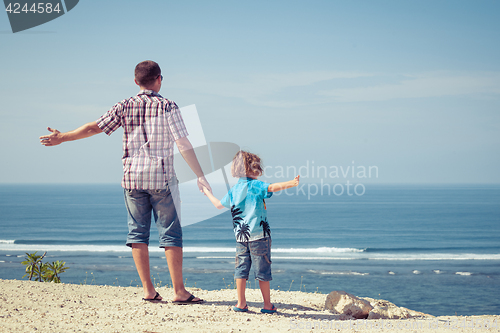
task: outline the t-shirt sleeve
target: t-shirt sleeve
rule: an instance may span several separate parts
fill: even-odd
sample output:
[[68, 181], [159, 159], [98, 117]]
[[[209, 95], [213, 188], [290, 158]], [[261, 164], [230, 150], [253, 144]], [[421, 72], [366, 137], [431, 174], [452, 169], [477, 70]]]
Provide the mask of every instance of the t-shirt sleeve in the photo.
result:
[[170, 109], [167, 115], [167, 122], [171, 133], [174, 140], [175, 141], [181, 138], [188, 136], [189, 134], [186, 128], [180, 111], [177, 105], [172, 102], [169, 106]]
[[230, 206], [230, 194], [229, 192], [220, 200], [222, 201], [220, 201], [223, 206], [227, 208], [230, 208], [231, 204]]
[[273, 193], [268, 191], [268, 187], [272, 184], [260, 181], [259, 181], [258, 185], [260, 190], [262, 194], [264, 199], [266, 198], [270, 198], [273, 194]]
[[116, 104], [108, 111], [97, 120], [96, 121], [98, 127], [105, 133], [109, 136], [115, 131], [122, 125], [121, 117], [122, 117], [124, 105], [122, 101]]

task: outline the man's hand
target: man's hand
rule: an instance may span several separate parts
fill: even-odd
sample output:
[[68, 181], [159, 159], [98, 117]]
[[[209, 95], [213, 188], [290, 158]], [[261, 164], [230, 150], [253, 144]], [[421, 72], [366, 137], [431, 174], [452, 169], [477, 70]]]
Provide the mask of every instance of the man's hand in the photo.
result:
[[208, 182], [205, 178], [204, 176], [198, 178], [197, 182], [200, 192], [204, 193], [206, 195], [204, 192], [205, 187], [209, 192], [212, 192], [212, 190]]
[[98, 126], [96, 122], [90, 122], [72, 131], [62, 133], [55, 129], [47, 128], [52, 134], [39, 137], [42, 145], [47, 146], [53, 146], [61, 144], [62, 142], [71, 141], [77, 140], [89, 137], [103, 132]]
[[45, 146], [53, 146], [61, 144], [63, 141], [62, 136], [60, 131], [47, 127], [48, 132], [49, 131], [53, 133], [48, 135], [42, 136], [40, 138], [40, 143]]

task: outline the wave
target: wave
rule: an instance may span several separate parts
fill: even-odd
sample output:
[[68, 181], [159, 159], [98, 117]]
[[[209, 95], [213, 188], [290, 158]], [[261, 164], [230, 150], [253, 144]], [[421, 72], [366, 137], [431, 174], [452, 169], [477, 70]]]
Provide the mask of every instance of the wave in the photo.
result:
[[368, 273], [363, 273], [352, 271], [331, 271], [313, 270], [309, 270], [307, 271], [314, 274], [327, 275], [342, 275], [361, 276], [365, 276], [370, 274]]
[[[338, 248], [321, 247], [317, 248], [272, 248], [272, 253], [286, 253], [309, 254], [319, 254], [346, 253], [361, 253], [365, 251], [363, 249], [349, 248]], [[184, 247], [183, 250], [185, 252], [190, 252], [213, 253], [224, 253], [228, 252], [235, 253], [235, 247]]]
[[[61, 252], [130, 252], [129, 248], [125, 246], [116, 246], [112, 245], [108, 246], [96, 245], [61, 245], [39, 244], [17, 244], [13, 243], [7, 244], [0, 242], [0, 251], [29, 251], [36, 252], [34, 251], [42, 252], [40, 251]], [[155, 252], [153, 248], [150, 248], [150, 252]]]
[[499, 247], [424, 247], [420, 248], [416, 247], [400, 248], [373, 248], [369, 247], [365, 249], [364, 248], [364, 252], [373, 253], [400, 253], [407, 252], [411, 253], [415, 252], [422, 253], [434, 252], [434, 253], [438, 252], [442, 253], [451, 252], [462, 252], [466, 251], [473, 252], [479, 252], [492, 251], [494, 252], [499, 251]]
[[282, 248], [272, 249], [272, 252], [277, 253], [360, 253], [365, 251], [364, 249], [348, 248], [337, 248], [322, 247], [318, 248], [292, 248], [284, 249]]
[[[32, 241], [0, 240], [0, 250], [22, 250], [27, 251], [31, 250], [70, 251], [99, 252], [127, 252], [131, 250], [123, 245], [80, 244], [52, 244], [52, 242], [39, 244], [36, 244]], [[305, 254], [312, 253], [320, 254], [339, 253], [360, 253], [365, 251], [363, 249], [349, 248], [337, 248], [322, 247], [318, 248], [280, 248], [272, 249], [273, 253], [301, 253]], [[235, 247], [188, 247], [183, 247], [183, 252], [188, 253], [235, 253]], [[163, 252], [163, 249], [151, 245], [149, 249], [150, 252]]]
[[[392, 255], [400, 256], [407, 255], [410, 257], [416, 255], [427, 255], [444, 254], [448, 255], [470, 253], [486, 254], [491, 253], [500, 253], [500, 247], [433, 247], [383, 248], [369, 247], [365, 248], [335, 247], [329, 247], [324, 246], [313, 248], [273, 248], [273, 253], [291, 253], [314, 254], [320, 254], [324, 255], [331, 254], [340, 254], [359, 253], [368, 254], [373, 257], [386, 257]], [[31, 245], [40, 247], [55, 246], [74, 247], [78, 246], [85, 247], [103, 247], [107, 248], [112, 247], [121, 248], [125, 246], [123, 240], [105, 240], [101, 239], [95, 240], [58, 240], [54, 239], [34, 240], [29, 239], [3, 240], [0, 239], [0, 245]], [[227, 247], [214, 245], [214, 246], [185, 247], [184, 252], [234, 252], [234, 246]], [[151, 243], [151, 247], [156, 246]]]
[[399, 261], [449, 261], [472, 260], [500, 260], [500, 254], [486, 254], [464, 253], [440, 253], [422, 254], [417, 253], [413, 254], [403, 254], [388, 256], [378, 255], [364, 258], [370, 260], [376, 260]]
[[[389, 261], [448, 261], [471, 260], [500, 260], [500, 253], [452, 253], [430, 252], [423, 253], [419, 252], [396, 251], [386, 252], [375, 252], [368, 249], [350, 248], [322, 247], [316, 248], [272, 248], [273, 259], [286, 260], [362, 260]], [[40, 251], [63, 252], [100, 252], [98, 253], [130, 252], [131, 249], [122, 244], [118, 245], [107, 245], [97, 244], [93, 245], [85, 244], [27, 244], [19, 243], [15, 240], [0, 240], [0, 251], [16, 251], [31, 252]], [[235, 254], [235, 247], [210, 247], [210, 246], [198, 247], [188, 246], [183, 248], [184, 253], [204, 254], [196, 257], [202, 259], [214, 258], [226, 259], [229, 253]], [[159, 253], [164, 252], [164, 250], [152, 244], [149, 248], [150, 252]], [[216, 254], [227, 254], [223, 256], [214, 255]]]

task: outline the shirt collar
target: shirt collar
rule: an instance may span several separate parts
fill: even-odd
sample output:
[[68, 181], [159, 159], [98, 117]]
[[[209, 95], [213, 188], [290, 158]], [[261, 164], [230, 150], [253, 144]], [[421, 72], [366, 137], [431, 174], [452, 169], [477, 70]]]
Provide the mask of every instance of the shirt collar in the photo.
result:
[[253, 178], [247, 177], [246, 177], [241, 177], [238, 182], [250, 182], [256, 179]]
[[158, 93], [152, 90], [143, 89], [145, 90], [141, 90], [138, 94], [139, 95], [144, 95], [142, 94], [149, 95], [157, 96], [161, 97], [162, 96]]

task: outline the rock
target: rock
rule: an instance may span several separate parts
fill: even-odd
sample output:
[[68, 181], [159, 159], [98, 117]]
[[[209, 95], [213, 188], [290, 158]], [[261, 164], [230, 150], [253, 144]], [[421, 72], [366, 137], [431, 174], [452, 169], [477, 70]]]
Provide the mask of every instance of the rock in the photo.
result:
[[412, 317], [409, 312], [406, 308], [401, 308], [390, 302], [382, 300], [373, 300], [376, 302], [372, 303], [373, 308], [369, 314], [368, 319], [404, 319]]
[[365, 300], [369, 301], [373, 308], [368, 315], [368, 319], [403, 319], [419, 317], [433, 317], [430, 315], [408, 309], [403, 307], [399, 307], [389, 301], [372, 299], [370, 298], [362, 298]]
[[332, 291], [327, 297], [325, 303], [325, 307], [326, 309], [358, 319], [364, 319], [368, 318], [370, 312], [373, 308], [369, 301], [362, 299], [350, 294], [343, 291]]

